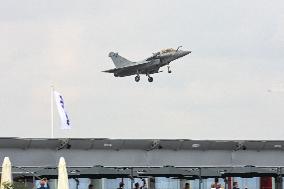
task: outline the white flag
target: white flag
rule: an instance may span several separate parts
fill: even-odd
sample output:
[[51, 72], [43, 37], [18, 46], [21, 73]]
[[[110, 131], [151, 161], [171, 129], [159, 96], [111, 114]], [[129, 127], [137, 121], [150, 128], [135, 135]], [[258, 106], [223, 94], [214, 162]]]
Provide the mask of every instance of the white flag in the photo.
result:
[[63, 98], [61, 94], [56, 91], [54, 91], [55, 102], [56, 102], [57, 107], [58, 111], [61, 121], [61, 129], [71, 129], [71, 126], [69, 118], [65, 109], [64, 99]]

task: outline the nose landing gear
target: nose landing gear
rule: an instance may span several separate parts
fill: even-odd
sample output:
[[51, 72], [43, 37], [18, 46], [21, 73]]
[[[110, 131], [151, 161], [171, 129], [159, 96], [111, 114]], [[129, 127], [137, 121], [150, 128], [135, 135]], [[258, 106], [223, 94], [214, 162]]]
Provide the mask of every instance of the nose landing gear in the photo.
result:
[[172, 73], [171, 69], [170, 71], [170, 66], [168, 64], [167, 69], [168, 67], [168, 73]]

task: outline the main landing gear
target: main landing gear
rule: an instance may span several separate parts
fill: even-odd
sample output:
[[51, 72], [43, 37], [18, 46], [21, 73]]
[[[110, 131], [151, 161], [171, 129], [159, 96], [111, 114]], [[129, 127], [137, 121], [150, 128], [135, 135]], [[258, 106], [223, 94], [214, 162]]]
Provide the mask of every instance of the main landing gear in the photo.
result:
[[148, 79], [149, 82], [153, 82], [153, 77], [152, 77], [148, 74], [147, 73]]
[[[138, 73], [135, 77], [135, 81], [138, 82], [140, 81], [140, 76]], [[149, 74], [145, 74], [148, 76], [148, 80], [149, 82], [153, 82], [153, 76], [152, 78]]]
[[140, 76], [138, 75], [136, 76], [135, 77], [135, 81], [138, 82], [140, 81]]

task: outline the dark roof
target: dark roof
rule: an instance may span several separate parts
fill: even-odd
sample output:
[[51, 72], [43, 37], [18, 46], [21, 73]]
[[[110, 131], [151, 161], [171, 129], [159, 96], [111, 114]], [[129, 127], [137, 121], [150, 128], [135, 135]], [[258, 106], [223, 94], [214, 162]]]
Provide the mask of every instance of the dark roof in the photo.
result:
[[[120, 178], [143, 177], [153, 176], [156, 177], [170, 177], [190, 179], [198, 179], [200, 175], [203, 178], [227, 177], [231, 176], [248, 178], [249, 177], [256, 177], [267, 176], [276, 177], [280, 175], [284, 176], [284, 172], [282, 168], [254, 167], [204, 167], [200, 168], [194, 167], [173, 167], [169, 166], [161, 167], [126, 167], [122, 168], [114, 167], [105, 167], [97, 166], [95, 167], [68, 167], [68, 174], [70, 178]], [[13, 167], [13, 175], [18, 178], [25, 177], [30, 177], [34, 176], [39, 179], [44, 177], [51, 178], [57, 178], [58, 171], [56, 167]]]
[[215, 140], [204, 140], [172, 139], [174, 140], [166, 139], [159, 139], [161, 140], [153, 139], [104, 139], [86, 138], [82, 139], [78, 138], [64, 139], [49, 139], [35, 138], [31, 139], [27, 138], [0, 138], [0, 148], [14, 148], [27, 149], [31, 148], [50, 149], [55, 149], [59, 147], [63, 143], [67, 141], [69, 145], [71, 145], [72, 149], [114, 149], [118, 150], [123, 149], [129, 149], [150, 150], [157, 147], [160, 148], [172, 150], [236, 150], [243, 147], [250, 150], [284, 150], [284, 141], [242, 141]]

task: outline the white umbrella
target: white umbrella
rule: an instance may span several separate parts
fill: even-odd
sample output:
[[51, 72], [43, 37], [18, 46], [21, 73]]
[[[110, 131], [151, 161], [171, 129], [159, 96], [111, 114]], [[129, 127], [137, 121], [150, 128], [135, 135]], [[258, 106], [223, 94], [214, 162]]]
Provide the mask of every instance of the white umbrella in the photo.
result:
[[62, 156], [59, 161], [58, 170], [58, 187], [56, 188], [61, 189], [69, 189], [68, 176], [66, 166], [65, 160]]
[[11, 163], [9, 157], [5, 157], [2, 165], [2, 169], [1, 182], [1, 189], [4, 189], [4, 184], [12, 184], [12, 178]]

